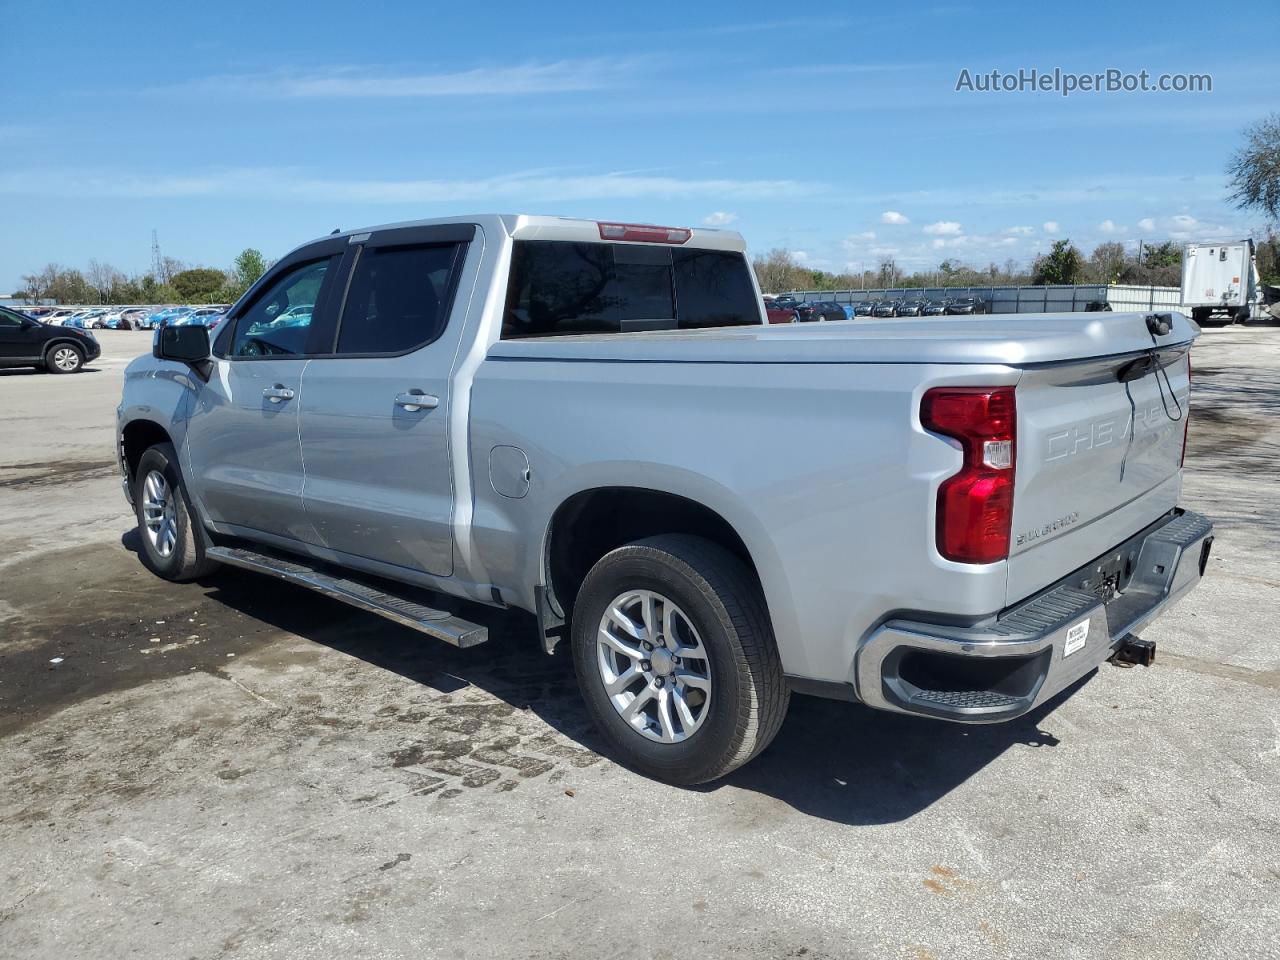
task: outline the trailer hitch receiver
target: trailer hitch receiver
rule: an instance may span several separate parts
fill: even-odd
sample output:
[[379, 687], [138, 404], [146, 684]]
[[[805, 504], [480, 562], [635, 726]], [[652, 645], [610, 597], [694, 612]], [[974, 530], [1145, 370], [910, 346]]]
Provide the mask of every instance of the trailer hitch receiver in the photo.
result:
[[1118, 666], [1127, 667], [1136, 665], [1149, 666], [1155, 661], [1156, 643], [1150, 640], [1145, 640], [1132, 634], [1125, 637], [1120, 646], [1111, 657], [1111, 661]]

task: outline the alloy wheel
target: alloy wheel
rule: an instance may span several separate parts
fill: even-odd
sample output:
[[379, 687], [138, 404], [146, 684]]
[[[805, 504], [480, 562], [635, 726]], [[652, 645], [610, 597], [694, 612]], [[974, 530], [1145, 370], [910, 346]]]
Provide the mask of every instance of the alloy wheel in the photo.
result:
[[171, 556], [176, 545], [177, 525], [175, 494], [161, 471], [151, 470], [144, 479], [142, 503], [146, 533], [152, 546], [161, 557], [167, 558]]
[[599, 624], [596, 647], [596, 663], [609, 700], [621, 718], [640, 735], [659, 743], [678, 743], [695, 734], [707, 718], [713, 689], [709, 654], [688, 615], [672, 600], [655, 591], [633, 590], [618, 595], [608, 604]]

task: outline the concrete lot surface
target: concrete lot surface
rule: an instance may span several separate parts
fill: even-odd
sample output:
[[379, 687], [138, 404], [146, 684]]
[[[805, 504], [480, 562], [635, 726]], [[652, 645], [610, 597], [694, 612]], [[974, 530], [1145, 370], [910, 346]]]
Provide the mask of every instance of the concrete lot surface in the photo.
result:
[[150, 344], [148, 334], [103, 331], [104, 358], [73, 378], [0, 371], [0, 958], [766, 957], [969, 958], [1278, 958], [1280, 950], [1280, 327], [1209, 329], [1195, 352], [1195, 397], [1185, 503], [1217, 519], [1216, 551], [1203, 587], [1144, 634], [1160, 644], [1152, 669], [1104, 668], [1066, 697], [1014, 724], [969, 728], [874, 713], [858, 706], [796, 697], [779, 739], [761, 758], [724, 782], [693, 791], [646, 781], [597, 754], [565, 657], [544, 658], [525, 617], [482, 614], [495, 640], [459, 652], [300, 589], [230, 571], [196, 584], [168, 585], [144, 571], [112, 461], [113, 419], [125, 362]]

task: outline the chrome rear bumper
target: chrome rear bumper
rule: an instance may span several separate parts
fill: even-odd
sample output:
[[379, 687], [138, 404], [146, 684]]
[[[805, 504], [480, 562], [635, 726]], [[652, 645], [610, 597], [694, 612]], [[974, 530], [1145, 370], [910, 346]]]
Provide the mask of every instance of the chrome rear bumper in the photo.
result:
[[[977, 626], [953, 627], [916, 620], [890, 620], [878, 629], [861, 646], [854, 665], [855, 685], [860, 700], [872, 707], [965, 722], [995, 722], [1018, 717], [1066, 688], [1113, 655], [1129, 635], [1140, 630], [1198, 583], [1205, 571], [1213, 539], [1213, 522], [1199, 514], [1178, 510], [1036, 596]], [[1095, 585], [1105, 571], [1122, 570], [1121, 590], [1105, 600]]]

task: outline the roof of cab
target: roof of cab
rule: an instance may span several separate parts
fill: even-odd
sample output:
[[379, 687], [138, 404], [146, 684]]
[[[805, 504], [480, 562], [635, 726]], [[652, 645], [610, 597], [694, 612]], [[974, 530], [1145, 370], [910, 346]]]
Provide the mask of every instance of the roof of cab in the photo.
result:
[[[529, 240], [556, 240], [580, 242], [621, 242], [601, 239], [599, 224], [622, 222], [614, 220], [594, 220], [553, 216], [540, 216], [520, 214], [480, 214], [454, 216], [389, 223], [336, 232], [332, 236], [347, 237], [394, 229], [465, 223], [476, 224], [486, 231], [503, 232], [514, 239]], [[679, 246], [685, 247], [745, 252], [745, 242], [738, 232], [697, 227], [691, 229], [690, 239]], [[652, 244], [656, 246], [676, 246], [676, 244]], [[313, 238], [309, 243], [326, 238]]]

